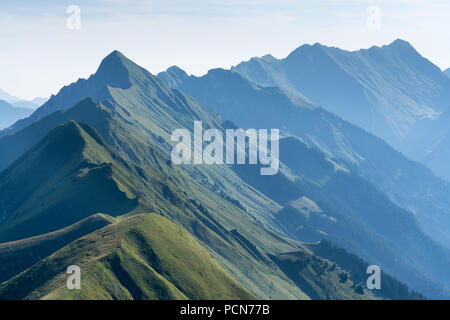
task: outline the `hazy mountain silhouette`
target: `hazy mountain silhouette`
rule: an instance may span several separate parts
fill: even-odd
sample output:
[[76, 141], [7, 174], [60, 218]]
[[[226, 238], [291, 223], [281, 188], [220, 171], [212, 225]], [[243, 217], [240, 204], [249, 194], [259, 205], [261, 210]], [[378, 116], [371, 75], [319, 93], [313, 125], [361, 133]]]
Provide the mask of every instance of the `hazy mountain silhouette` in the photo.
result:
[[35, 98], [30, 101], [25, 100], [12, 96], [6, 92], [1, 90], [0, 91], [0, 100], [6, 101], [7, 102], [16, 107], [23, 108], [35, 109], [42, 105], [43, 103], [47, 101], [47, 99], [43, 98]]
[[28, 117], [33, 111], [32, 109], [16, 107], [5, 101], [1, 100], [0, 101], [0, 129], [3, 129], [11, 125], [17, 121], [24, 118]]
[[15, 102], [19, 100], [19, 98], [15, 97], [0, 89], [0, 100], [2, 100], [11, 103]]
[[[301, 46], [283, 59], [277, 59], [269, 55], [243, 62], [231, 69], [241, 74], [259, 84], [267, 86], [275, 86], [301, 94], [314, 103], [357, 125], [382, 138], [396, 148], [414, 159], [422, 161], [425, 153], [445, 135], [437, 123], [450, 104], [450, 81], [439, 68], [423, 57], [407, 41], [397, 40], [389, 45], [380, 47], [375, 46], [370, 48], [351, 52], [318, 44]], [[450, 170], [441, 166], [429, 165], [434, 172], [445, 178], [450, 178]], [[441, 157], [447, 163], [450, 159]]]
[[[276, 87], [262, 87], [248, 80], [238, 73], [221, 69], [212, 69], [203, 77], [192, 76], [177, 84], [179, 89], [192, 96], [202, 104], [215, 110], [225, 119], [231, 120], [240, 127], [260, 128], [258, 127], [280, 128], [287, 134], [294, 135], [321, 151], [328, 157], [345, 167], [354, 168], [367, 180], [389, 195], [393, 201], [416, 214], [422, 228], [432, 237], [450, 248], [450, 201], [447, 196], [450, 192], [450, 187], [424, 166], [408, 159], [377, 137], [308, 102], [296, 94], [284, 92]], [[432, 198], [422, 197], [428, 193]]]

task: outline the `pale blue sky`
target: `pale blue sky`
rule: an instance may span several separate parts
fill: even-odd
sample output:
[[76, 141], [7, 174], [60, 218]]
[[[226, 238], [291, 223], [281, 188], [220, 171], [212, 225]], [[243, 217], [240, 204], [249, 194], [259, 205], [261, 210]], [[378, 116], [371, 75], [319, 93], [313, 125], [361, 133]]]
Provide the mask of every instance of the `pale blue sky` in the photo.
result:
[[[319, 42], [323, 44], [351, 50], [390, 43], [397, 38], [407, 40], [422, 54], [443, 69], [450, 67], [450, 1], [386, 0], [379, 1], [357, 0], [352, 1], [326, 0], [230, 0], [226, 1], [188, 0], [156, 0], [150, 1], [126, 0], [28, 0], [1, 0], [0, 5], [0, 88], [14, 95], [27, 99], [37, 96], [47, 96], [81, 77], [87, 77], [95, 71], [102, 58], [116, 48], [154, 74], [172, 65], [178, 65], [189, 73], [200, 75], [214, 67], [229, 67], [249, 58], [270, 53], [280, 58], [302, 44]], [[69, 30], [66, 25], [69, 16], [66, 12], [68, 5], [78, 5], [81, 10], [81, 30]], [[375, 30], [367, 28], [367, 7], [377, 5], [381, 11], [380, 30]]]

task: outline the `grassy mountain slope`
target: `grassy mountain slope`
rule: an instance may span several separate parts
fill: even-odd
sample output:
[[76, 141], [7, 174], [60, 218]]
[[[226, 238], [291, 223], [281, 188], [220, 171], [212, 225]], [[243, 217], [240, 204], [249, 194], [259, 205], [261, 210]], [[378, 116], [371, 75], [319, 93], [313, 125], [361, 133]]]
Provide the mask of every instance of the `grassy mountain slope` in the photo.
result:
[[370, 262], [381, 266], [384, 270], [405, 282], [417, 290], [437, 298], [441, 298], [447, 296], [449, 279], [446, 271], [450, 266], [450, 252], [436, 243], [423, 233], [413, 215], [397, 206], [375, 187], [350, 171], [325, 158], [320, 152], [307, 146], [296, 138], [288, 137], [280, 140], [280, 158], [283, 167], [277, 175], [269, 177], [263, 177], [256, 175], [259, 169], [255, 166], [239, 167], [235, 169], [245, 181], [257, 188], [284, 207], [275, 215], [284, 228], [284, 232], [295, 239], [302, 241], [313, 242], [328, 239]]
[[[69, 86], [53, 97], [53, 101], [60, 101], [57, 111], [52, 113], [52, 99], [37, 112], [44, 115], [25, 129], [1, 138], [5, 151], [17, 141], [30, 146], [37, 140], [44, 138], [34, 149], [37, 153], [20, 151], [5, 161], [6, 165], [22, 154], [22, 158], [10, 165], [2, 174], [5, 179], [4, 189], [0, 186], [1, 194], [11, 183], [35, 162], [29, 159], [39, 159], [39, 146], [45, 146], [45, 141], [60, 134], [48, 133], [53, 127], [73, 119], [85, 122], [89, 125], [73, 123], [64, 126], [75, 130], [65, 130], [66, 137], [58, 143], [63, 154], [54, 153], [51, 157], [57, 160], [72, 155], [67, 168], [85, 158], [97, 168], [110, 168], [107, 175], [100, 175], [101, 180], [87, 179], [85, 174], [91, 167], [81, 167], [81, 178], [86, 179], [86, 189], [105, 184], [105, 180], [114, 187], [107, 190], [105, 198], [121, 198], [111, 195], [119, 190], [137, 205], [132, 208], [133, 212], [156, 212], [167, 217], [184, 228], [198, 240], [222, 266], [231, 275], [257, 297], [291, 299], [308, 298], [307, 294], [269, 258], [284, 252], [298, 251], [301, 247], [296, 242], [279, 236], [282, 226], [274, 215], [282, 206], [242, 180], [238, 174], [227, 166], [173, 166], [170, 161], [170, 132], [176, 128], [191, 128], [194, 120], [204, 120], [204, 125], [222, 129], [221, 120], [212, 111], [204, 109], [192, 99], [178, 91], [170, 89], [159, 80], [115, 51], [104, 60], [96, 74], [92, 76], [86, 90], [94, 95], [94, 100], [102, 99], [101, 91], [107, 99], [98, 104], [90, 100], [82, 101], [71, 108], [71, 97], [81, 97], [81, 91], [77, 85]], [[78, 205], [85, 203], [82, 193], [71, 192], [70, 175], [58, 176], [58, 172], [46, 171], [43, 184], [54, 185], [53, 179], [61, 181], [61, 187], [55, 191], [70, 190], [71, 200]], [[76, 215], [67, 215], [75, 220], [96, 212], [103, 212], [118, 216], [127, 212], [114, 212], [107, 202], [93, 201], [95, 208], [80, 208]], [[1, 213], [8, 221], [9, 227], [0, 231], [0, 236], [10, 236], [15, 224], [22, 223], [13, 216], [30, 218], [11, 206]], [[41, 197], [32, 200], [38, 204], [29, 213], [42, 217], [51, 212], [48, 205], [40, 210]], [[43, 188], [42, 193], [48, 195], [44, 203], [57, 203], [61, 196], [49, 188]], [[58, 229], [52, 220], [46, 220], [45, 232]], [[76, 141], [73, 146], [87, 146], [73, 149], [63, 145], [67, 141]], [[21, 185], [15, 185], [14, 189], [20, 196], [30, 191], [19, 192]], [[55, 224], [67, 225], [68, 221], [56, 220]]]
[[[227, 217], [226, 225], [251, 230], [248, 234], [267, 250], [274, 252], [295, 248], [295, 244], [279, 237], [258, 225], [239, 208], [231, 204], [229, 199], [205, 189], [200, 181], [197, 186], [185, 181], [188, 177], [166, 165], [164, 158], [157, 158], [158, 169], [150, 167], [142, 168], [125, 162], [110, 149], [96, 131], [87, 125], [70, 122], [53, 130], [39, 143], [2, 173], [2, 177], [0, 187], [4, 202], [10, 205], [3, 207], [3, 221], [0, 231], [0, 235], [4, 242], [51, 231], [64, 227], [96, 212], [105, 212], [116, 216], [134, 211], [141, 212], [152, 210], [163, 213], [184, 227], [204, 244], [220, 262], [259, 297], [307, 298], [305, 294], [267, 258], [256, 257], [243, 246], [238, 239], [217, 220], [217, 216]], [[30, 177], [36, 177], [39, 188], [35, 188], [31, 180], [27, 185], [30, 189], [18, 187], [20, 181], [19, 177]], [[210, 209], [193, 198], [196, 193], [208, 200], [203, 201]], [[20, 200], [28, 195], [29, 199], [24, 202]], [[186, 191], [193, 192], [190, 198]], [[40, 167], [39, 171], [32, 171], [36, 167]]]
[[49, 233], [17, 241], [4, 243], [0, 244], [0, 260], [2, 263], [0, 279], [0, 283], [5, 281], [20, 273], [64, 246], [77, 239], [109, 224], [114, 220], [109, 216], [99, 214], [95, 214], [87, 218], [68, 227]]
[[[5, 167], [25, 151], [17, 149], [19, 145], [21, 149], [27, 148], [47, 134], [52, 127], [73, 119], [84, 122], [95, 128], [109, 145], [123, 158], [144, 168], [151, 168], [158, 171], [163, 175], [177, 176], [177, 184], [192, 197], [210, 209], [214, 209], [218, 221], [228, 227], [247, 224], [240, 222], [240, 218], [257, 219], [266, 226], [270, 226], [272, 221], [271, 213], [277, 209], [277, 204], [242, 182], [228, 166], [193, 166], [173, 167], [169, 165], [171, 147], [170, 136], [175, 128], [187, 128], [192, 130], [194, 120], [202, 120], [205, 127], [221, 128], [221, 121], [215, 113], [202, 107], [191, 98], [176, 90], [171, 90], [158, 79], [117, 52], [114, 52], [103, 60], [96, 74], [89, 79], [92, 88], [101, 87], [97, 82], [105, 86], [101, 92], [109, 92], [109, 98], [98, 107], [86, 100], [77, 104], [73, 109], [71, 104], [59, 104], [60, 110], [71, 109], [51, 114], [43, 118], [36, 123], [13, 135], [5, 136], [0, 139], [1, 150], [6, 152], [0, 153], [0, 162]], [[79, 89], [75, 84], [67, 87], [54, 97], [57, 101], [65, 101], [65, 97], [79, 96]], [[237, 197], [246, 211], [229, 205]], [[117, 76], [114, 70], [127, 70], [119, 75], [123, 80], [114, 80]], [[39, 112], [44, 113], [49, 104], [45, 104]], [[98, 79], [113, 79], [110, 84]], [[262, 236], [259, 241], [266, 242]], [[253, 233], [257, 237], [261, 236], [257, 233]], [[128, 86], [120, 85], [124, 83]]]
[[96, 128], [105, 135], [110, 129], [110, 125], [107, 121], [112, 117], [111, 109], [101, 104], [96, 104], [91, 98], [86, 98], [78, 103], [76, 107], [68, 110], [61, 110], [53, 113], [40, 121], [29, 126], [15, 134], [6, 136], [0, 138], [0, 148], [1, 152], [0, 161], [0, 171], [5, 169], [32, 147], [38, 143], [45, 136], [57, 126], [72, 120], [87, 123]]
[[444, 245], [450, 248], [450, 201], [448, 197], [450, 186], [436, 176], [424, 166], [407, 158], [380, 139], [295, 95], [283, 91], [274, 87], [261, 87], [234, 72], [214, 68], [202, 77], [191, 76], [178, 84], [178, 88], [184, 92], [191, 95], [202, 104], [215, 110], [225, 119], [230, 120], [240, 127], [247, 128], [279, 128], [287, 134], [298, 137], [310, 146], [318, 149], [333, 161], [353, 170], [387, 194], [397, 204], [416, 214], [421, 226], [427, 234]]
[[[0, 298], [37, 299], [181, 299], [251, 299], [255, 297], [241, 286], [238, 282], [225, 272], [206, 250], [187, 232], [167, 219], [155, 214], [144, 214], [122, 219], [115, 223], [79, 239], [45, 259], [23, 273], [0, 286]], [[74, 264], [80, 266], [82, 273], [82, 289], [71, 291], [66, 288], [66, 268]]]
[[128, 178], [124, 173], [123, 165], [114, 160], [115, 156], [104, 143], [101, 137], [89, 127], [75, 122], [71, 122], [56, 129], [7, 169], [0, 174], [0, 181], [2, 209], [2, 223], [0, 227], [0, 240], [5, 241], [16, 240], [49, 232], [65, 227], [97, 212], [104, 212], [114, 215], [124, 214], [133, 210], [137, 205], [137, 198], [127, 196], [125, 186]]
[[[195, 117], [212, 126], [211, 119], [207, 114], [209, 112], [202, 108], [192, 100], [176, 91], [172, 91], [167, 87], [156, 77], [152, 75], [146, 70], [131, 61], [118, 51], [114, 51], [103, 60], [95, 74], [86, 79], [81, 79], [61, 89], [59, 93], [54, 95], [28, 118], [19, 121], [9, 128], [1, 132], [0, 136], [16, 133], [31, 124], [58, 110], [63, 110], [71, 108], [81, 100], [90, 97], [97, 102], [102, 102], [108, 100], [115, 103], [116, 108], [116, 115], [128, 118], [131, 114], [133, 119], [143, 121], [148, 125], [156, 127], [154, 134], [160, 134], [159, 130], [169, 132], [175, 124], [181, 123], [187, 127], [188, 123], [182, 123], [185, 118]], [[185, 115], [184, 119], [180, 117], [180, 113]], [[150, 113], [154, 117], [147, 117]], [[147, 108], [142, 108], [143, 104]]]

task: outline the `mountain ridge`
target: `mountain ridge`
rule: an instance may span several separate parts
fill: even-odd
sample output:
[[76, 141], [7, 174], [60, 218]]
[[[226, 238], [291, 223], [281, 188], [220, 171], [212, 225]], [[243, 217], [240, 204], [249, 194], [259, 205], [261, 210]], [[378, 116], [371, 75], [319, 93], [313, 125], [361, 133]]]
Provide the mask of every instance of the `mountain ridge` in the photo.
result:
[[[275, 87], [263, 87], [252, 82], [236, 72], [220, 69], [213, 69], [204, 76], [200, 77], [191, 76], [184, 81], [178, 84], [178, 88], [184, 92], [191, 95], [202, 104], [215, 110], [225, 119], [230, 120], [243, 128], [274, 127], [281, 128], [285, 135], [293, 135], [298, 137], [309, 145], [318, 149], [329, 158], [349, 168], [353, 168], [366, 179], [388, 194], [394, 202], [416, 214], [422, 226], [428, 234], [450, 248], [450, 222], [448, 218], [450, 211], [445, 209], [450, 205], [446, 196], [450, 190], [450, 185], [438, 178], [426, 167], [409, 159], [374, 135], [346, 121], [298, 96]], [[434, 194], [433, 201], [426, 200], [417, 195], [432, 192]], [[431, 186], [431, 192], [428, 187], [424, 190], [424, 180]]]
[[[109, 298], [126, 299], [254, 299], [255, 297], [230, 276], [196, 240], [187, 232], [167, 219], [155, 214], [145, 215], [141, 214], [120, 220], [81, 238], [59, 250], [47, 259], [37, 264], [23, 273], [0, 286], [0, 297], [19, 299], [34, 299], [38, 298], [51, 299], [105, 299]], [[80, 264], [83, 269], [82, 290], [71, 291], [64, 287], [65, 279], [65, 265]], [[46, 274], [45, 282], [38, 277], [34, 277], [30, 285], [29, 274]], [[27, 283], [25, 289], [20, 284]]]
[[17, 121], [30, 115], [33, 111], [32, 109], [26, 108], [18, 107], [11, 104], [6, 101], [2, 100], [0, 100], [0, 130], [6, 128]]
[[[448, 108], [450, 101], [450, 81], [439, 68], [418, 53], [410, 43], [399, 39], [389, 44], [380, 47], [376, 46], [355, 51], [348, 51], [333, 47], [329, 47], [318, 44], [301, 46], [282, 59], [253, 58], [230, 69], [240, 73], [251, 80], [263, 86], [276, 86], [302, 95], [314, 103], [350, 122], [359, 126], [383, 139], [414, 160], [423, 161], [423, 157], [429, 147], [445, 133], [437, 133], [439, 129], [446, 132], [444, 124], [438, 121]], [[443, 164], [429, 166], [435, 173], [447, 179], [450, 175]], [[429, 122], [435, 124], [425, 126]], [[432, 136], [436, 131], [437, 137]]]
[[[113, 215], [132, 211], [136, 204], [137, 199], [129, 198], [118, 179], [116, 165], [120, 162], [114, 161], [115, 155], [110, 152], [103, 139], [91, 127], [71, 121], [54, 129], [41, 141], [5, 170], [0, 173], [0, 184], [3, 191], [1, 201], [6, 204], [2, 206], [2, 223], [0, 227], [0, 240], [5, 242], [42, 234], [66, 227], [93, 214], [104, 210]], [[25, 184], [25, 180], [27, 185], [17, 192], [17, 185]], [[52, 224], [45, 223], [48, 219]], [[39, 204], [39, 209], [33, 208]], [[64, 216], [59, 214], [65, 212]], [[85, 191], [90, 188], [90, 192]]]
[[45, 103], [47, 99], [45, 98], [37, 97], [31, 100], [26, 100], [15, 97], [0, 89], [0, 100], [3, 100], [7, 102], [16, 107], [23, 108], [35, 109], [39, 107], [44, 103]]
[[[180, 90], [192, 96], [202, 104], [215, 110], [225, 119], [229, 119], [239, 127], [246, 128], [277, 127], [283, 130], [284, 135], [294, 135], [310, 147], [320, 150], [312, 159], [316, 162], [324, 162], [322, 156], [328, 160], [324, 168], [345, 172], [352, 172], [350, 180], [343, 174], [335, 180], [331, 179], [328, 191], [331, 197], [328, 203], [331, 207], [340, 202], [338, 196], [332, 201], [334, 191], [352, 190], [354, 194], [361, 193], [360, 189], [354, 191], [352, 186], [364, 181], [362, 190], [368, 188], [368, 192], [387, 205], [384, 210], [395, 212], [401, 216], [415, 216], [412, 212], [400, 211], [396, 208], [399, 201], [409, 210], [414, 203], [416, 210], [415, 215], [420, 222], [421, 227], [434, 225], [433, 230], [425, 229], [428, 235], [445, 243], [445, 238], [436, 238], [438, 233], [444, 236], [449, 233], [442, 228], [445, 222], [448, 228], [444, 211], [435, 206], [431, 214], [430, 202], [421, 200], [411, 196], [423, 188], [423, 181], [429, 181], [436, 188], [434, 201], [447, 201], [445, 196], [448, 192], [448, 186], [434, 175], [424, 166], [408, 159], [388, 145], [384, 141], [291, 93], [286, 93], [275, 87], [264, 87], [251, 82], [235, 72], [221, 69], [213, 69], [204, 76], [200, 77], [191, 76], [177, 86]], [[300, 190], [289, 181], [295, 179], [295, 163], [287, 161], [282, 154], [284, 150], [289, 150], [293, 153], [299, 151], [293, 159], [302, 170], [298, 177], [314, 178], [314, 174], [319, 174], [322, 169], [302, 159], [310, 151], [291, 145], [287, 146], [283, 144], [286, 139], [281, 139], [280, 146], [281, 173], [284, 174], [283, 164], [287, 166], [289, 171], [284, 178], [279, 175], [271, 178], [271, 183], [265, 182], [261, 177], [249, 176], [249, 172], [240, 170], [243, 179], [283, 206], [285, 200], [296, 200], [285, 197], [302, 196], [310, 189], [327, 187], [328, 174], [315, 181], [322, 187], [315, 187], [299, 179]], [[317, 241], [321, 236], [314, 228], [324, 229], [316, 224], [311, 231], [317, 235], [313, 240], [299, 237], [299, 241]], [[290, 220], [293, 229], [302, 227], [306, 234], [306, 226], [304, 220], [297, 225]], [[362, 215], [371, 208], [360, 208], [355, 211], [355, 215]], [[340, 181], [344, 184], [339, 188], [331, 185], [333, 181]], [[388, 194], [379, 199], [380, 194], [376, 186]], [[350, 206], [359, 206], [357, 198], [353, 198]], [[348, 207], [345, 211], [351, 212], [357, 207]], [[407, 192], [401, 188], [409, 188], [417, 191]], [[400, 169], [404, 176], [395, 176]], [[400, 179], [407, 179], [405, 187]], [[371, 195], [365, 194], [365, 199], [369, 200]], [[312, 168], [310, 173], [305, 168]], [[318, 197], [329, 197], [323, 194]], [[359, 245], [351, 244], [353, 248]], [[393, 174], [386, 174], [387, 170]], [[387, 204], [395, 199], [394, 203]], [[348, 183], [353, 179], [354, 183]]]
[[[85, 121], [96, 128], [118, 156], [126, 160], [124, 166], [112, 166], [120, 181], [121, 190], [127, 190], [132, 199], [138, 195], [138, 210], [163, 214], [185, 228], [198, 239], [231, 274], [259, 297], [298, 298], [306, 298], [305, 294], [266, 257], [265, 260], [258, 259], [240, 244], [233, 234], [228, 230], [239, 225], [241, 230], [251, 241], [272, 253], [297, 248], [295, 242], [282, 238], [255, 222], [255, 217], [270, 220], [268, 206], [276, 206], [274, 203], [246, 185], [226, 166], [193, 168], [172, 167], [170, 160], [170, 131], [182, 127], [192, 127], [194, 119], [204, 120], [204, 126], [222, 127], [219, 120], [212, 111], [205, 110], [190, 98], [177, 91], [170, 90], [160, 80], [150, 79], [155, 83], [154, 87], [143, 86], [139, 84], [126, 90], [107, 87], [113, 98], [106, 100], [100, 105], [90, 99], [86, 99], [73, 108], [69, 105], [65, 106], [69, 110], [60, 110], [42, 118], [34, 124], [15, 134], [2, 137], [1, 141], [8, 141], [4, 146], [6, 151], [18, 141], [29, 146], [45, 137], [53, 127], [70, 121], [72, 117]], [[98, 201], [96, 211], [110, 213], [106, 205]], [[20, 150], [8, 159], [6, 165], [13, 166], [16, 157], [24, 151]], [[81, 205], [80, 195], [72, 194], [73, 201]], [[98, 115], [98, 119], [90, 117], [89, 109]], [[81, 215], [89, 214], [87, 210], [79, 210]], [[125, 173], [115, 171], [123, 167]], [[106, 169], [111, 165], [100, 165]], [[252, 273], [247, 271], [251, 265]], [[240, 200], [236, 201], [237, 193]]]
[[[301, 244], [287, 237], [275, 214], [286, 205], [281, 198], [276, 202], [259, 190], [262, 184], [246, 183], [237, 169], [226, 166], [173, 166], [170, 161], [170, 134], [173, 129], [184, 128], [192, 130], [193, 120], [203, 120], [205, 126], [224, 130], [224, 124], [216, 112], [207, 109], [179, 90], [171, 90], [162, 81], [130, 64], [118, 71], [120, 79], [112, 79], [105, 83], [111, 72], [117, 72], [111, 65], [128, 63], [117, 52], [102, 62], [99, 74], [94, 76], [89, 90], [83, 91], [76, 86], [68, 87], [61, 96], [54, 98], [66, 103], [58, 106], [58, 111], [42, 110], [49, 113], [22, 131], [0, 138], [0, 143], [6, 152], [16, 142], [33, 147], [36, 141], [56, 134], [51, 131], [56, 126], [69, 124], [77, 137], [81, 136], [89, 147], [82, 154], [96, 166], [81, 167], [80, 177], [85, 178], [90, 169], [99, 170], [102, 178], [112, 176], [117, 187], [131, 199], [137, 199], [138, 209], [131, 208], [130, 213], [156, 212], [174, 221], [196, 237], [200, 242], [230, 274], [258, 297], [273, 298], [308, 298], [303, 289], [271, 260], [269, 255], [277, 255], [284, 252], [296, 252], [301, 248]], [[270, 107], [270, 97], [281, 97], [287, 110], [317, 113], [317, 108], [295, 95], [286, 95], [278, 88], [264, 89], [257, 85], [243, 81], [240, 75], [241, 82], [231, 82], [255, 93], [256, 101], [267, 101]], [[295, 180], [282, 180], [296, 192], [308, 193], [321, 186], [313, 186], [314, 176], [304, 180], [299, 178], [304, 172], [284, 166], [282, 172]], [[26, 150], [20, 160], [14, 160], [21, 154], [20, 150], [5, 161], [6, 173], [26, 171], [27, 165], [19, 165], [31, 156]], [[82, 214], [77, 219], [97, 211], [111, 213], [106, 203], [96, 202], [100, 206], [94, 210], [76, 210]], [[80, 97], [92, 93], [96, 99], [87, 98], [72, 105], [70, 96]], [[77, 203], [83, 203], [81, 195], [69, 192]], [[326, 168], [333, 170], [339, 166], [330, 159]], [[253, 167], [248, 166], [247, 176], [254, 179], [262, 177], [252, 175]], [[240, 99], [257, 108], [252, 99], [245, 100], [245, 96], [239, 95]], [[209, 75], [220, 77], [224, 72], [216, 70]], [[305, 182], [305, 188], [294, 185], [297, 178], [299, 182]], [[70, 120], [79, 120], [87, 124], [75, 124]], [[0, 186], [0, 190], [9, 190], [5, 184]], [[95, 181], [89, 180], [89, 186], [96, 186]], [[39, 179], [45, 183], [52, 184], [49, 180]], [[354, 215], [362, 214], [353, 208]], [[213, 94], [220, 97], [216, 92], [205, 90]], [[320, 118], [326, 113], [315, 114]], [[10, 181], [18, 181], [12, 175]], [[326, 208], [325, 204], [319, 203], [320, 207]], [[0, 235], [9, 235], [0, 230]], [[296, 106], [295, 101], [304, 103]]]

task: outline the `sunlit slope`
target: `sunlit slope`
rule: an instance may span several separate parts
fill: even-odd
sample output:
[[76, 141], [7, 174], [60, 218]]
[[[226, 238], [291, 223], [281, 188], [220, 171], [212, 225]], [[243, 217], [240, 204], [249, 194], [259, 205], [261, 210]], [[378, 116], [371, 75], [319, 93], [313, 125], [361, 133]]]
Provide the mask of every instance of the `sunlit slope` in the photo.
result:
[[[201, 245], [186, 231], [158, 214], [142, 214], [126, 218], [86, 236], [61, 249], [15, 278], [0, 286], [0, 297], [11, 299], [172, 299], [250, 299], [256, 298], [245, 289], [223, 269]], [[82, 271], [81, 290], [68, 290], [66, 286], [66, 268], [71, 265], [79, 265]]]
[[[44, 137], [53, 127], [71, 120], [83, 121], [95, 129], [116, 154], [126, 162], [130, 170], [120, 176], [120, 186], [130, 199], [138, 199], [137, 212], [156, 212], [167, 216], [185, 228], [199, 240], [235, 278], [242, 282], [260, 297], [273, 298], [300, 298], [306, 296], [274, 264], [256, 260], [247, 252], [243, 252], [229, 231], [238, 228], [244, 236], [268, 253], [274, 253], [295, 250], [296, 246], [289, 240], [281, 238], [274, 233], [278, 229], [272, 213], [280, 208], [276, 203], [245, 183], [227, 166], [172, 166], [170, 159], [171, 144], [170, 137], [172, 130], [179, 128], [191, 129], [195, 120], [202, 120], [205, 128], [210, 127], [221, 128], [221, 119], [210, 110], [202, 107], [192, 99], [178, 91], [169, 89], [164, 83], [115, 51], [103, 60], [96, 74], [85, 87], [93, 96], [94, 100], [103, 99], [92, 91], [99, 83], [108, 93], [108, 97], [101, 103], [94, 103], [92, 99], [85, 99], [73, 107], [71, 98], [81, 96], [80, 87], [75, 84], [65, 88], [41, 109], [46, 110], [51, 105], [58, 107], [56, 111], [45, 116], [17, 133], [0, 138], [2, 147], [1, 159], [10, 150], [17, 150], [4, 162], [10, 163], [25, 151], [15, 149], [15, 144], [31, 146]], [[115, 70], [123, 70], [127, 72], [116, 74]], [[110, 210], [95, 210], [111, 214]]]
[[7, 169], [0, 174], [0, 186], [4, 215], [0, 230], [0, 240], [4, 242], [42, 234], [68, 226], [88, 216], [98, 212], [105, 212], [114, 215], [124, 214], [133, 210], [137, 205], [137, 199], [132, 195], [126, 195], [126, 187], [129, 177], [124, 171], [124, 165], [109, 149], [104, 143], [101, 137], [90, 127], [74, 122], [70, 122], [65, 125], [56, 128], [39, 143]]
[[[72, 121], [54, 129], [39, 143], [2, 173], [0, 188], [9, 206], [4, 207], [4, 221], [0, 229], [0, 237], [6, 241], [14, 240], [49, 232], [65, 227], [97, 212], [103, 212], [114, 216], [153, 211], [164, 215], [175, 221], [194, 235], [229, 272], [258, 297], [297, 298], [308, 298], [263, 252], [257, 258], [230, 229], [238, 228], [263, 249], [273, 253], [293, 249], [297, 246], [291, 241], [279, 237], [259, 225], [244, 211], [215, 191], [210, 189], [201, 181], [196, 182], [182, 171], [174, 168], [157, 152], [147, 149], [155, 161], [153, 166], [142, 168], [124, 160], [107, 146], [96, 130], [88, 125]], [[21, 184], [29, 177], [36, 178]]]
[[69, 243], [83, 236], [112, 223], [113, 218], [102, 214], [95, 214], [87, 218], [68, 227], [52, 232], [33, 237], [11, 242], [4, 243], [0, 244], [0, 262], [1, 268], [0, 283], [9, 279], [33, 265]]
[[[256, 298], [220, 267], [212, 257], [187, 231], [177, 226], [164, 217], [154, 214], [139, 214], [128, 217], [114, 219], [102, 216], [110, 224], [103, 228], [80, 238], [39, 262], [14, 278], [0, 285], [0, 298], [5, 299], [251, 299]], [[355, 268], [344, 269], [327, 260], [316, 257], [301, 246], [299, 251], [272, 256], [273, 261], [303, 290], [313, 299], [369, 299], [380, 298], [355, 281], [353, 276]], [[82, 271], [81, 290], [68, 290], [66, 286], [67, 275], [64, 268], [74, 264], [80, 266]], [[264, 254], [235, 230], [232, 232], [242, 245], [257, 258], [264, 260]], [[353, 264], [342, 251], [333, 248], [329, 252], [339, 257], [339, 262], [346, 266]], [[400, 298], [415, 298], [407, 292]], [[391, 284], [402, 285], [390, 278]], [[21, 243], [37, 242], [30, 239]], [[53, 240], [59, 236], [55, 234]]]
[[[265, 177], [258, 176], [258, 169], [250, 166], [237, 166], [236, 170], [245, 181], [284, 207], [277, 216], [285, 226], [289, 235], [305, 241], [327, 238], [370, 261], [381, 263], [397, 277], [427, 292], [439, 295], [439, 284], [449, 287], [449, 279], [445, 271], [450, 263], [449, 251], [441, 247], [450, 244], [449, 186], [420, 164], [408, 159], [380, 139], [297, 96], [274, 87], [261, 87], [235, 72], [219, 69], [210, 70], [207, 75], [200, 77], [182, 75], [182, 71], [172, 67], [169, 71], [158, 76], [196, 99], [201, 103], [218, 111], [221, 116], [244, 128], [279, 128], [287, 135], [293, 136], [280, 141], [281, 171], [277, 176]], [[289, 202], [304, 197], [311, 198], [325, 208], [322, 213], [306, 216], [290, 208]], [[434, 285], [428, 288], [426, 278], [433, 278]]]

